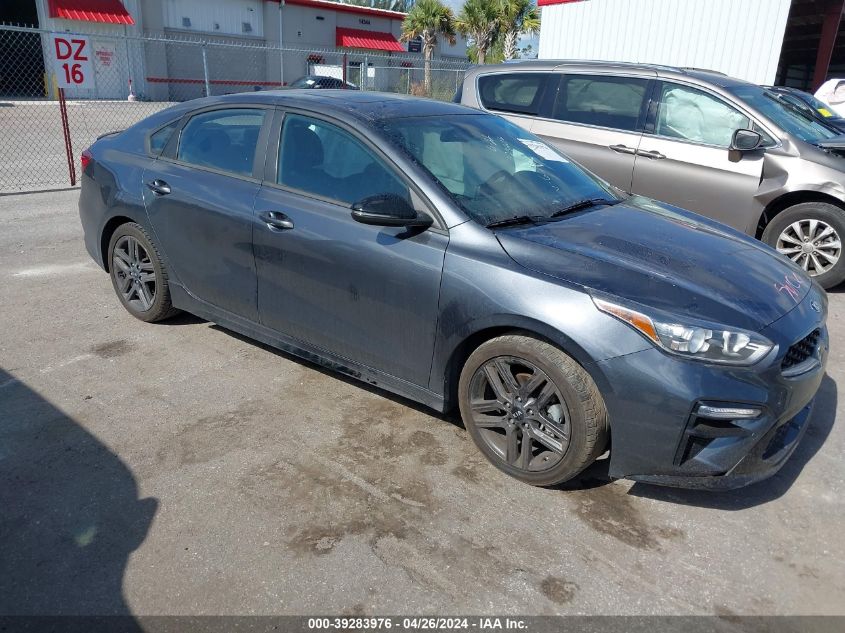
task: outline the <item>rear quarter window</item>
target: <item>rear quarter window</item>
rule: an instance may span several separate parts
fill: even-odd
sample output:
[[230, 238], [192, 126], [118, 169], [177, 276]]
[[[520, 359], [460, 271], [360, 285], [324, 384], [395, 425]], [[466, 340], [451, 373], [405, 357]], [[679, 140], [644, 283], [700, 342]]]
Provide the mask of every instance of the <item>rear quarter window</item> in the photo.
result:
[[539, 111], [540, 104], [549, 73], [502, 73], [478, 77], [478, 90], [481, 103], [486, 109], [505, 112], [536, 115]]
[[159, 156], [166, 146], [169, 140], [181, 121], [178, 119], [152, 133], [149, 138], [149, 153], [153, 156]]

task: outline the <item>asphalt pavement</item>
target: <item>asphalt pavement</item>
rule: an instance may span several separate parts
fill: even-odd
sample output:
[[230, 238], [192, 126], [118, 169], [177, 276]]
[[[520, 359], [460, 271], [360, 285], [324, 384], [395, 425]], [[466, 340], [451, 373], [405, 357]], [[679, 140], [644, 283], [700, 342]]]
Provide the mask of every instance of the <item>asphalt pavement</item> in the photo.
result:
[[512, 614], [845, 614], [845, 500], [845, 433], [838, 384], [845, 379], [845, 293], [830, 293], [831, 357], [808, 434], [780, 474], [765, 482], [733, 492], [691, 492], [609, 480], [601, 461], [564, 490], [535, 489], [502, 475], [478, 454], [460, 422], [298, 360], [187, 314], [165, 324], [141, 324], [122, 309], [108, 279], [84, 251], [77, 209], [78, 190], [0, 197], [0, 569], [0, 613], [157, 614], [404, 614], [415, 613]]

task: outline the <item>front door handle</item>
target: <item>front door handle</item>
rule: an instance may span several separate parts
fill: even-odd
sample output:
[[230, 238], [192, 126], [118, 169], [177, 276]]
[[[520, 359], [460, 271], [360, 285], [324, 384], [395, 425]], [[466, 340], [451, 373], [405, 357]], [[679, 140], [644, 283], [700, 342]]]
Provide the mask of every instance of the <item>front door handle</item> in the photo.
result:
[[634, 148], [630, 148], [623, 144], [618, 144], [616, 145], [610, 145], [608, 148], [617, 153], [620, 153], [633, 155], [637, 153], [637, 150]]
[[646, 158], [658, 160], [659, 159], [664, 159], [667, 157], [659, 151], [639, 151], [637, 154]]
[[276, 211], [266, 211], [259, 214], [259, 218], [272, 230], [276, 231], [289, 230], [294, 228], [294, 223], [286, 214]]
[[146, 186], [156, 194], [159, 195], [166, 195], [171, 193], [170, 187], [164, 180], [157, 179], [146, 183]]

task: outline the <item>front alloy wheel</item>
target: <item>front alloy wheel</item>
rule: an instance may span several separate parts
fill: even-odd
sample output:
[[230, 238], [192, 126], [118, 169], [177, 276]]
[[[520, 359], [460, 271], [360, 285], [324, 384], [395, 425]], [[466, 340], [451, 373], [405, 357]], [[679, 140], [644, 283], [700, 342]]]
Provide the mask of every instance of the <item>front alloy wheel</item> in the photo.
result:
[[549, 343], [523, 334], [510, 334], [492, 339], [479, 346], [465, 362], [458, 385], [458, 398], [463, 421], [477, 447], [497, 468], [525, 482], [540, 486], [552, 486], [571, 479], [593, 462], [604, 449], [607, 441], [607, 414], [603, 400], [591, 376], [565, 352]]
[[569, 446], [570, 434], [569, 416], [558, 389], [545, 373], [527, 360], [513, 356], [502, 356], [491, 359], [476, 371], [470, 384], [472, 424], [479, 430], [480, 437], [499, 457], [512, 467], [525, 472], [548, 470], [559, 463]]
[[833, 269], [840, 259], [842, 248], [841, 237], [832, 226], [820, 220], [814, 219], [803, 219], [792, 223], [783, 230], [778, 237], [776, 248], [780, 253], [786, 256], [799, 265], [812, 276], [822, 275]]
[[845, 280], [845, 259], [842, 252], [842, 239], [845, 235], [845, 209], [827, 202], [805, 202], [785, 209], [773, 217], [763, 232], [762, 240], [799, 266], [825, 289], [832, 288]]

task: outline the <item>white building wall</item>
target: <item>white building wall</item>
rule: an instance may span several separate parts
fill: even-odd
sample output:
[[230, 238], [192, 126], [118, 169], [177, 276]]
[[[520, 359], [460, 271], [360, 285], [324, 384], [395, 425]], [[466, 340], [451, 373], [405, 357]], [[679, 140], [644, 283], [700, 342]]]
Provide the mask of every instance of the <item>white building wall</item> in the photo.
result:
[[[126, 99], [129, 89], [129, 78], [133, 80], [133, 89], [137, 92], [143, 91], [145, 70], [142, 44], [136, 41], [127, 41], [124, 36], [137, 36], [141, 31], [141, 15], [140, 0], [120, 0], [135, 21], [135, 25], [128, 25], [49, 18], [48, 0], [37, 0], [36, 5], [40, 27], [55, 32], [88, 34], [92, 48], [92, 68], [95, 73], [91, 88], [67, 88], [65, 92], [68, 98]], [[44, 36], [42, 42], [45, 66], [49, 84], [53, 84], [54, 69], [53, 64], [54, 54], [50, 37]]]
[[580, 59], [636, 62], [711, 69], [760, 84], [770, 84], [774, 82], [791, 0], [586, 0], [588, 1], [543, 6], [539, 51], [540, 59]]
[[[164, 27], [168, 29], [180, 29], [210, 33], [264, 38], [262, 0], [228, 0], [224, 2], [210, 2], [206, 0], [166, 0], [163, 4], [164, 16]], [[183, 18], [188, 18], [191, 23], [190, 27], [183, 27]], [[251, 31], [244, 31], [244, 22], [251, 25]]]

